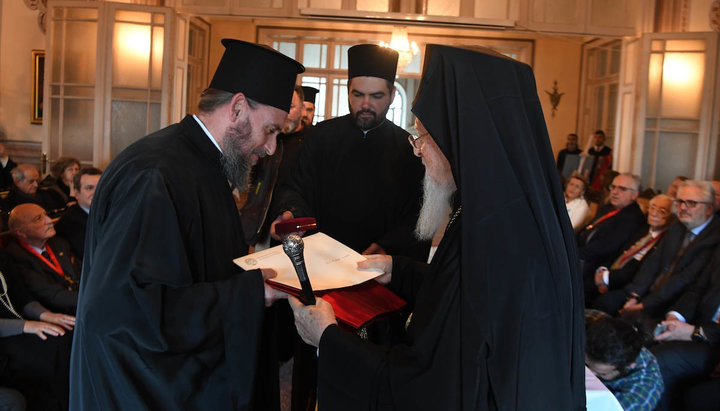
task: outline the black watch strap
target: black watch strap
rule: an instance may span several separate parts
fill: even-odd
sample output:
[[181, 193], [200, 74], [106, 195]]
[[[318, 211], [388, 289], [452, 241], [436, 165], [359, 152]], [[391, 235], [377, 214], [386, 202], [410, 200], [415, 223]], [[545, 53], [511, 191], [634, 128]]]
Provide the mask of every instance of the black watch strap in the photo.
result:
[[706, 342], [707, 340], [705, 336], [703, 335], [702, 331], [702, 327], [698, 325], [696, 325], [694, 329], [693, 333], [691, 337], [691, 340], [697, 342]]

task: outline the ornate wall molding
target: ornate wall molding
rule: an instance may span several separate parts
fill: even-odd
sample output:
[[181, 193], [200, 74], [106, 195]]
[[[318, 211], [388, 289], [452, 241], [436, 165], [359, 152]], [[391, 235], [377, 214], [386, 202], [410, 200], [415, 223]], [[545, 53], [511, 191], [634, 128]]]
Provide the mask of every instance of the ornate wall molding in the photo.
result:
[[47, 4], [47, 0], [23, 0], [25, 4], [29, 9], [34, 10], [38, 10], [38, 24], [43, 33], [47, 32], [46, 31], [46, 18]]

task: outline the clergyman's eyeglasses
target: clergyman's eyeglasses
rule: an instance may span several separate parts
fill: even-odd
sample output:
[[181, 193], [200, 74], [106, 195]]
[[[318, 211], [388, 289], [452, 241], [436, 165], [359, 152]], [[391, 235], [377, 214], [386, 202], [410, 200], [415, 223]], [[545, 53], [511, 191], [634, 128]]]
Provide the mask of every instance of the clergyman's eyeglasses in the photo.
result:
[[422, 152], [422, 148], [425, 142], [420, 139], [430, 134], [427, 132], [418, 135], [414, 135], [412, 134], [408, 136], [408, 140], [413, 149], [420, 153]]

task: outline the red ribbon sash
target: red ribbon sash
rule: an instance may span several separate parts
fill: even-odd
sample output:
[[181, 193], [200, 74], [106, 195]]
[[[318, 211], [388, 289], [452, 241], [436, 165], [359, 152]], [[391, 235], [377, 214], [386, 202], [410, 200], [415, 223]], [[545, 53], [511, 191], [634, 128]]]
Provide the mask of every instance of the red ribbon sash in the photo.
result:
[[22, 241], [18, 239], [18, 243], [29, 252], [36, 256], [42, 261], [49, 267], [59, 275], [68, 281], [72, 284], [73, 282], [69, 277], [65, 275], [61, 266], [50, 246], [46, 244], [45, 248], [50, 257], [50, 261], [46, 258], [34, 248]]

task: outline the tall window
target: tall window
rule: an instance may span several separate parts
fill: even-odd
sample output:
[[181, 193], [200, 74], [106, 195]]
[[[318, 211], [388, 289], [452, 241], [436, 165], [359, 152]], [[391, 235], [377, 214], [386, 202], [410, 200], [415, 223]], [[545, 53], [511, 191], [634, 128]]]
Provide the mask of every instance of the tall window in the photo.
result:
[[586, 52], [585, 74], [586, 78], [585, 93], [585, 116], [581, 133], [585, 138], [598, 129], [604, 130], [607, 136], [606, 145], [612, 146], [615, 133], [616, 113], [618, 96], [621, 50], [621, 40], [616, 40], [591, 47]]

